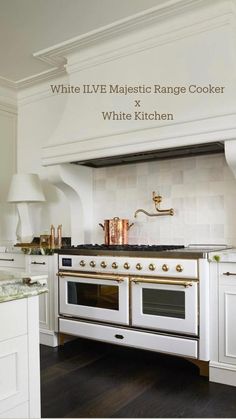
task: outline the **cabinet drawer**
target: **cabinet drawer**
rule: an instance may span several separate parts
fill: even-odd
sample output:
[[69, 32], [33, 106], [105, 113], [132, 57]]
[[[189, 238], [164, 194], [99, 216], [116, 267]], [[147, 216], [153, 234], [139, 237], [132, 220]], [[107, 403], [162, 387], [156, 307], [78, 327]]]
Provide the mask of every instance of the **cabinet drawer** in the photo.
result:
[[25, 256], [24, 254], [16, 253], [0, 253], [0, 269], [1, 267], [14, 268], [21, 268], [23, 269], [25, 265]]
[[47, 272], [48, 270], [48, 258], [44, 256], [31, 256], [29, 259], [29, 269], [31, 273], [43, 272]]
[[27, 402], [28, 398], [28, 344], [27, 335], [11, 339], [0, 343], [0, 365], [1, 377], [4, 377], [4, 381], [0, 379], [0, 414], [4, 413], [22, 403]]
[[23, 335], [27, 333], [27, 299], [21, 299], [0, 303], [0, 342], [11, 338], [17, 336]]
[[220, 284], [236, 285], [236, 263], [220, 263], [219, 268], [219, 276]]
[[60, 332], [86, 338], [94, 339], [111, 343], [154, 351], [197, 358], [198, 354], [198, 342], [193, 339], [185, 339], [177, 337], [161, 335], [132, 330], [100, 325], [77, 321], [59, 318], [59, 324]]

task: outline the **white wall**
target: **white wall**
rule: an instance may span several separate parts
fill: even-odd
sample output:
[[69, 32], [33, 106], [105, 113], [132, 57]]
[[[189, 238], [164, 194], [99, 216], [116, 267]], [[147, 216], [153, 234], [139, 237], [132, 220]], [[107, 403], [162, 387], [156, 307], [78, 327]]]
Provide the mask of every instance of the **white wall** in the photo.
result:
[[[236, 181], [227, 164], [223, 154], [151, 162], [97, 169], [94, 172], [94, 242], [103, 243], [103, 233], [98, 223], [113, 217], [127, 218], [136, 224], [130, 230], [129, 238], [131, 243], [148, 244], [186, 244], [193, 243], [236, 244]], [[149, 212], [155, 213], [154, 205], [152, 199], [152, 191], [158, 192], [163, 196], [162, 209], [173, 207], [175, 211], [175, 216], [157, 217], [149, 217], [140, 213], [134, 220], [134, 213], [138, 208], [142, 208]]]
[[10, 242], [15, 240], [16, 219], [15, 205], [6, 203], [7, 199], [8, 190], [12, 175], [16, 169], [16, 141], [17, 119], [14, 93], [9, 89], [0, 87], [0, 245], [8, 245]]
[[63, 224], [63, 235], [70, 235], [70, 228], [69, 205], [67, 200], [62, 192], [48, 181], [48, 170], [41, 163], [42, 148], [48, 141], [59, 122], [62, 115], [66, 98], [62, 96], [58, 97], [48, 94], [48, 89], [49, 83], [36, 88], [37, 94], [35, 94], [34, 88], [28, 89], [24, 94], [29, 98], [23, 103], [19, 102], [18, 111], [17, 163], [18, 172], [34, 173], [38, 173], [41, 179], [46, 199], [46, 203], [31, 204], [31, 214], [33, 221], [35, 236], [49, 232], [51, 224], [58, 225]]

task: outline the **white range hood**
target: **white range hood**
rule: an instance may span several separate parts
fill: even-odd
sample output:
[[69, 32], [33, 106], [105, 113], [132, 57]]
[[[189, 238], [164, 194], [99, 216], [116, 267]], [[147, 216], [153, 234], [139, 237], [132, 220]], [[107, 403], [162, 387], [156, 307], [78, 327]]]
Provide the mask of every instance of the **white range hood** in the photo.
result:
[[[235, 3], [229, 0], [172, 0], [152, 9], [40, 52], [36, 56], [59, 67], [65, 64], [69, 82], [63, 85], [64, 90], [79, 87], [80, 92], [64, 94], [65, 98], [65, 107], [61, 120], [49, 142], [43, 149], [43, 166], [82, 161], [126, 154], [139, 153], [199, 144], [230, 141], [231, 152], [236, 138], [236, 94]], [[134, 120], [133, 115], [136, 110], [145, 113], [173, 114], [173, 120]], [[114, 86], [120, 88], [143, 86], [151, 86], [152, 90], [151, 94], [135, 93], [110, 93]], [[154, 85], [167, 86], [182, 86], [186, 88], [186, 93], [153, 93]], [[132, 114], [132, 120], [104, 120], [103, 112], [110, 112]], [[201, 89], [211, 86], [220, 88], [206, 93], [189, 93], [189, 85]], [[91, 90], [105, 86], [107, 93], [83, 93], [85, 84]], [[227, 161], [231, 164], [232, 156], [230, 151], [230, 159], [226, 153]], [[62, 85], [57, 85], [61, 93]], [[230, 149], [227, 145], [226, 152]]]

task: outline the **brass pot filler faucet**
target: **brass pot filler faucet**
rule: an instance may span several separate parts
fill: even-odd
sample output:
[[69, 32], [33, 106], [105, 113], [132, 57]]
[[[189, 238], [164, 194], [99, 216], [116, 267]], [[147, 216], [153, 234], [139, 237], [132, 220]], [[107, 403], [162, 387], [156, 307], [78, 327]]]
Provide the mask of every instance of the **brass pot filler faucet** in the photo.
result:
[[159, 216], [163, 216], [168, 215], [173, 216], [174, 214], [174, 209], [172, 208], [164, 210], [159, 209], [159, 205], [162, 201], [162, 196], [158, 195], [154, 192], [153, 193], [153, 199], [156, 211], [158, 212], [156, 213], [150, 213], [146, 211], [143, 209], [139, 209], [135, 211], [134, 217], [136, 218], [138, 213], [142, 212], [148, 216], [152, 217]]

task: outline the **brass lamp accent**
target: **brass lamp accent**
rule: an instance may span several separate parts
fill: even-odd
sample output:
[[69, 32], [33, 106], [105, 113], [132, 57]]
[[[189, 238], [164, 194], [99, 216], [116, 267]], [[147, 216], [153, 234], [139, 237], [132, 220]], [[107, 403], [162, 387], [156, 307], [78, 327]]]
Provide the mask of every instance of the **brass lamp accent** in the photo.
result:
[[157, 193], [153, 191], [153, 199], [156, 211], [158, 212], [156, 213], [150, 213], [146, 211], [143, 209], [139, 209], [135, 211], [134, 217], [136, 218], [138, 213], [142, 212], [148, 216], [152, 217], [157, 216], [163, 216], [168, 215], [173, 216], [174, 214], [174, 209], [172, 208], [164, 210], [159, 209], [159, 205], [162, 201], [162, 196], [155, 194]]

